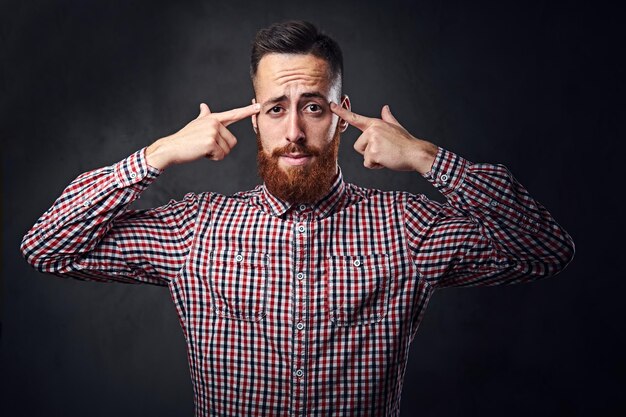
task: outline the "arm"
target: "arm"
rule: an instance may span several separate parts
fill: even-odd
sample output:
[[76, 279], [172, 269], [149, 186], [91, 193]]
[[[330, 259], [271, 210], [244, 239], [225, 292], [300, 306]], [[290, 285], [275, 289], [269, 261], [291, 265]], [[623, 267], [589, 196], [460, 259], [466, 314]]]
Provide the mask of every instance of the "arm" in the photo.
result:
[[137, 211], [127, 208], [159, 174], [162, 170], [171, 165], [188, 162], [205, 157], [214, 160], [222, 160], [236, 144], [236, 138], [226, 129], [228, 125], [258, 112], [258, 105], [253, 105], [213, 114], [203, 102], [200, 115], [176, 133], [161, 139], [114, 165], [82, 174], [71, 183], [53, 205], [36, 223], [23, 239], [21, 250], [27, 261], [38, 270], [63, 276], [104, 281], [141, 282], [162, 285], [175, 278], [183, 263], [191, 243], [198, 204], [196, 195], [188, 194], [183, 201], [174, 202], [156, 209]]
[[383, 108], [380, 119], [362, 116], [349, 111], [349, 102], [344, 101], [344, 108], [332, 104], [330, 109], [342, 119], [363, 131], [353, 147], [364, 156], [364, 165], [369, 168], [387, 168], [397, 170], [415, 170], [437, 187], [447, 199], [447, 205], [428, 200], [424, 195], [410, 197], [405, 210], [406, 232], [414, 262], [423, 277], [436, 287], [460, 285], [491, 285], [527, 281], [556, 274], [572, 260], [575, 250], [573, 240], [556, 222], [545, 208], [533, 199], [526, 190], [503, 165], [475, 164], [431, 143], [414, 137], [408, 133], [392, 115], [387, 105]]
[[557, 274], [572, 260], [575, 250], [573, 240], [544, 207], [532, 198], [527, 191], [513, 176], [505, 166], [482, 163], [474, 164], [440, 147], [431, 170], [423, 175], [447, 198], [447, 205], [428, 200], [424, 195], [410, 197], [406, 207], [406, 231], [414, 261], [423, 277], [435, 287], [490, 285], [525, 282]]
[[191, 242], [197, 202], [193, 195], [187, 195], [184, 201], [171, 203], [159, 209], [136, 211], [127, 208], [150, 183], [156, 179], [161, 171], [147, 165], [143, 149], [116, 164], [88, 172], [77, 177], [23, 238], [21, 250], [27, 261], [39, 271], [86, 280], [109, 281], [163, 285], [175, 277], [182, 264]]

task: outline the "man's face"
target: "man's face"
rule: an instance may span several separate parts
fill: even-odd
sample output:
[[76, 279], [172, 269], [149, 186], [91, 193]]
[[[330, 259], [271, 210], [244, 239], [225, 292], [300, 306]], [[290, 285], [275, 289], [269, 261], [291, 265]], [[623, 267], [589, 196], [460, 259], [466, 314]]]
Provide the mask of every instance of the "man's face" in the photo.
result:
[[[312, 202], [327, 192], [337, 172], [337, 157], [339, 134], [347, 126], [339, 125], [339, 118], [330, 111], [329, 101], [340, 102], [339, 81], [331, 79], [327, 61], [309, 54], [284, 54], [272, 53], [264, 56], [259, 63], [255, 80], [256, 102], [261, 103], [261, 110], [253, 119], [257, 135], [259, 150], [259, 171], [270, 192], [288, 201], [295, 202]], [[349, 101], [345, 97], [343, 105], [349, 107]]]

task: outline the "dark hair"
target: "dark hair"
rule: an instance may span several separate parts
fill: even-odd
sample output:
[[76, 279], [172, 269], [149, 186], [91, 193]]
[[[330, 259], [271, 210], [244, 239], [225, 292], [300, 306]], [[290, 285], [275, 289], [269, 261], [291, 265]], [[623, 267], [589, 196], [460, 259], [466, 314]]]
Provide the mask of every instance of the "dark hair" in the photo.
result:
[[309, 22], [300, 20], [293, 20], [274, 24], [258, 31], [252, 46], [250, 72], [251, 79], [254, 80], [261, 58], [268, 53], [284, 53], [311, 54], [325, 60], [329, 65], [331, 80], [338, 76], [341, 85], [343, 81], [343, 58], [341, 50], [337, 42], [319, 30], [316, 26]]

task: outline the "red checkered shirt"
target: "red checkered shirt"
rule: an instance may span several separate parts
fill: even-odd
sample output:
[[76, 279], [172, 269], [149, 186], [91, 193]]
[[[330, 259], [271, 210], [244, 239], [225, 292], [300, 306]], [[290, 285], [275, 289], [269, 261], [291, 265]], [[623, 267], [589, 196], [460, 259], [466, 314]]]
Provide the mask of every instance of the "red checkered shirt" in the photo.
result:
[[328, 195], [314, 205], [290, 205], [276, 198], [262, 186], [229, 197], [215, 193], [187, 194], [183, 199], [155, 209], [133, 210], [128, 207], [161, 172], [145, 163], [145, 148], [116, 164], [79, 175], [23, 239], [22, 251], [28, 262], [41, 271], [88, 280], [146, 283], [169, 287], [187, 343], [197, 416], [399, 416], [402, 384], [410, 346], [433, 290], [443, 287], [505, 284], [529, 281], [559, 273], [574, 256], [574, 242], [541, 204], [534, 200], [503, 165], [473, 163], [440, 147], [430, 172], [422, 175], [448, 199], [445, 205], [420, 195], [367, 189], [344, 182], [340, 172]]

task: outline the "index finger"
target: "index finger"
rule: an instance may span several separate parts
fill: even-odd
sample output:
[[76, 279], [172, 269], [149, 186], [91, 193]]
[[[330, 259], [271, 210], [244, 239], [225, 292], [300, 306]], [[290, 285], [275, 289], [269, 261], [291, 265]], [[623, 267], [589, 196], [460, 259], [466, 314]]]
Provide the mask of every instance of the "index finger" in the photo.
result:
[[363, 131], [368, 128], [375, 119], [360, 115], [342, 107], [333, 102], [332, 102], [330, 107], [332, 112], [340, 117], [351, 125]]
[[251, 116], [259, 112], [260, 110], [260, 105], [258, 103], [238, 108], [222, 112], [216, 113], [211, 114], [216, 117], [219, 122], [225, 126], [227, 126], [233, 123]]

